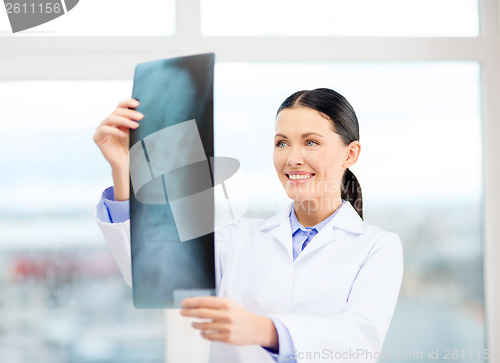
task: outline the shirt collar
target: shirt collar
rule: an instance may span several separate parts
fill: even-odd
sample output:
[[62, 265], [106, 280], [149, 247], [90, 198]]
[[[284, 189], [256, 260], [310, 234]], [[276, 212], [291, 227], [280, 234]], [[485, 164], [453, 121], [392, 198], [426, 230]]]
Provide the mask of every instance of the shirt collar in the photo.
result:
[[[338, 228], [353, 233], [360, 234], [364, 234], [364, 222], [350, 202], [346, 200], [342, 207], [338, 209], [336, 217], [332, 219], [331, 224], [333, 228]], [[293, 203], [291, 200], [287, 205], [287, 206], [263, 222], [259, 229], [259, 230], [264, 231], [268, 229], [275, 228], [284, 225], [285, 227], [275, 232], [279, 239], [283, 237], [280, 233], [286, 231], [288, 235], [290, 232], [290, 214]]]
[[[289, 216], [290, 220], [292, 235], [299, 229], [305, 232], [307, 232], [306, 228], [299, 222], [295, 213], [294, 208], [294, 203], [292, 203], [292, 204]], [[320, 222], [313, 227], [307, 227], [313, 229], [314, 229], [318, 232], [329, 222], [330, 222], [335, 215], [345, 203], [345, 200], [342, 199], [342, 203], [340, 207], [328, 217], [324, 220]]]

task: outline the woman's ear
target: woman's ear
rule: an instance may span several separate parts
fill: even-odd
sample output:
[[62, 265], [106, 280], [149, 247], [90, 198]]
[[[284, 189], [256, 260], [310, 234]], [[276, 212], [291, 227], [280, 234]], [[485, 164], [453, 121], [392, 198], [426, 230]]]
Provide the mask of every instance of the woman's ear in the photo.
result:
[[359, 141], [353, 141], [347, 146], [346, 153], [346, 157], [344, 162], [341, 167], [348, 168], [355, 164], [358, 159], [361, 148]]

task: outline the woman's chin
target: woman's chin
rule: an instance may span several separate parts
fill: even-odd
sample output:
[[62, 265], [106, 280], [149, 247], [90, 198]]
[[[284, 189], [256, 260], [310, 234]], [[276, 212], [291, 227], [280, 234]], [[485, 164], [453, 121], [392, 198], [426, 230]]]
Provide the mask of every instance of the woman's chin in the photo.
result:
[[289, 198], [293, 200], [297, 203], [301, 202], [302, 203], [312, 199], [310, 195], [308, 195], [305, 193], [299, 193], [295, 192], [287, 191], [287, 194]]

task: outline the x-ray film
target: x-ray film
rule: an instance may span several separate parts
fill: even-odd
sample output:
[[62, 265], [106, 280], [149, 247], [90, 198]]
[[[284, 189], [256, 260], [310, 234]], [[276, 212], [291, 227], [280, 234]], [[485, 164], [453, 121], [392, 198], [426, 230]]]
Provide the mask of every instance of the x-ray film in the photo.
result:
[[[130, 131], [130, 215], [133, 289], [134, 305], [139, 308], [163, 308], [180, 307], [181, 300], [189, 296], [215, 295], [214, 250], [214, 184], [214, 172], [213, 117], [213, 84], [214, 54], [197, 55], [142, 63], [136, 66], [132, 96], [140, 102], [137, 110], [145, 115], [137, 129]], [[239, 164], [231, 167], [237, 169]]]

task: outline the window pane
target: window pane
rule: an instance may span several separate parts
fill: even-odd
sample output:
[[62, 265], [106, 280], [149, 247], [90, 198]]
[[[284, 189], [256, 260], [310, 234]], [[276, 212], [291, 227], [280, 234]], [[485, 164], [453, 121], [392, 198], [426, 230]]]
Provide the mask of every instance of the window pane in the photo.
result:
[[163, 356], [163, 312], [159, 310], [137, 310], [132, 305], [132, 291], [125, 283], [94, 219], [94, 208], [103, 189], [112, 184], [110, 169], [91, 138], [96, 127], [113, 109], [120, 100], [131, 97], [131, 82], [40, 81], [36, 82], [0, 82], [0, 94], [4, 112], [0, 137], [0, 169], [2, 173], [0, 180], [0, 233], [0, 362], [159, 362]]
[[478, 7], [477, 0], [313, 0], [307, 2], [298, 0], [277, 0], [273, 1], [261, 0], [248, 1], [238, 0], [202, 0], [202, 31], [203, 35], [222, 36], [383, 36], [436, 37], [443, 36], [460, 37], [458, 36], [471, 37], [478, 35]]
[[[30, 36], [35, 35], [52, 36], [142, 36], [147, 35], [160, 36], [167, 36], [175, 34], [175, 0], [143, 0], [139, 1], [129, 0], [81, 0], [74, 8], [63, 15], [49, 22], [27, 30], [17, 33], [16, 36]], [[0, 18], [0, 35], [13, 35], [6, 12]]]
[[[396, 359], [398, 352], [422, 352], [426, 356], [430, 352], [452, 348], [476, 351], [485, 347], [481, 225], [481, 189], [482, 181], [481, 132], [479, 98], [479, 65], [471, 62], [396, 63], [266, 64], [222, 63], [216, 67], [215, 118], [216, 122], [215, 139], [216, 155], [233, 157], [240, 160], [249, 202], [248, 217], [268, 217], [289, 201], [276, 175], [272, 160], [275, 112], [284, 99], [296, 90], [329, 87], [343, 94], [353, 106], [359, 118], [361, 150], [360, 159], [352, 168], [363, 189], [365, 221], [399, 234], [404, 245], [405, 273], [399, 300], [383, 352], [393, 352], [393, 358], [380, 361], [414, 361], [422, 359]], [[475, 355], [459, 358], [462, 363], [484, 361]]]

